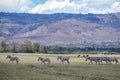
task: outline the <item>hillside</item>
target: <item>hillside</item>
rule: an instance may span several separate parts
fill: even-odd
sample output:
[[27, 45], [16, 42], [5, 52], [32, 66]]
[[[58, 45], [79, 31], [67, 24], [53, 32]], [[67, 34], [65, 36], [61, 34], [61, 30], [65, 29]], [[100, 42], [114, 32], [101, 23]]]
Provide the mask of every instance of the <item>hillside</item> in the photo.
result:
[[57, 14], [35, 14], [17, 13], [0, 13], [0, 40], [3, 40], [21, 42], [27, 40], [35, 41], [39, 42], [38, 41], [42, 44], [80, 44], [84, 42], [90, 42], [94, 41], [95, 43], [108, 42], [115, 42], [120, 40], [120, 13], [102, 14], [63, 14], [65, 13]]

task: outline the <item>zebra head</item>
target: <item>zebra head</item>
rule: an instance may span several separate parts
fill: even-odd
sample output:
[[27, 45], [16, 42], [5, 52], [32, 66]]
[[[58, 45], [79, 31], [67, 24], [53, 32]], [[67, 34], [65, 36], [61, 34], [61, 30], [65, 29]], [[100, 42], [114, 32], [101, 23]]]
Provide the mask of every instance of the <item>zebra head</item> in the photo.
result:
[[90, 57], [86, 57], [86, 58], [85, 62], [86, 61], [90, 59]]
[[10, 55], [7, 55], [6, 59], [8, 58], [12, 58], [11, 57]]
[[38, 61], [43, 59], [44, 58], [38, 57]]
[[57, 59], [58, 60], [62, 58], [61, 56], [58, 56]]

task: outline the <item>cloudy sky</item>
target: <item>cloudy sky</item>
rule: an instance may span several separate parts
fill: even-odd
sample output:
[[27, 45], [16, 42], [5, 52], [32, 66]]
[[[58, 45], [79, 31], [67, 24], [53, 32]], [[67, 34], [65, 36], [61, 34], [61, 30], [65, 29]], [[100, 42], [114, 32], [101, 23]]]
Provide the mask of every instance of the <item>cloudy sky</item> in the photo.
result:
[[85, 14], [90, 13], [100, 14], [113, 13], [120, 12], [120, 0], [0, 0], [0, 12], [12, 12], [23, 13], [21, 12], [30, 13], [36, 13], [45, 14], [60, 13], [81, 13]]

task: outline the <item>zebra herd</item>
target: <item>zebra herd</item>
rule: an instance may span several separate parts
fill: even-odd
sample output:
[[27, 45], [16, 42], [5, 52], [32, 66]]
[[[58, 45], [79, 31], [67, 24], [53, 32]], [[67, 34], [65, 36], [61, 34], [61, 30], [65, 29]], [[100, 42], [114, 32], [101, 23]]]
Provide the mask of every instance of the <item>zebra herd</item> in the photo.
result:
[[[62, 63], [66, 61], [69, 65], [69, 61], [70, 57], [68, 57], [58, 56], [57, 58], [58, 62], [60, 59], [60, 63]], [[18, 57], [13, 57], [9, 55], [7, 55], [6, 59], [9, 59], [9, 63], [12, 62], [12, 64], [15, 60], [18, 65], [19, 59]], [[41, 61], [43, 63], [51, 63], [51, 62], [50, 58], [46, 58], [38, 57], [38, 61]]]
[[[89, 64], [93, 64], [94, 61], [97, 65], [98, 62], [98, 64], [102, 64], [103, 62], [103, 60], [106, 64], [114, 62], [117, 64], [119, 63], [118, 58], [114, 57], [89, 57], [89, 56], [88, 54], [85, 58], [84, 56], [86, 62], [87, 61], [89, 60]], [[70, 56], [59, 56], [58, 55], [57, 60], [61, 62], [59, 63], [67, 62], [69, 64], [70, 63], [69, 59], [70, 61]], [[15, 60], [18, 65], [19, 62], [19, 58], [17, 57], [12, 56], [8, 55], [7, 55], [6, 59], [9, 59], [9, 62], [14, 62]], [[50, 58], [46, 58], [38, 57], [38, 61], [41, 61], [43, 63], [51, 63], [51, 59]], [[78, 56], [77, 55], [77, 57], [78, 57]]]
[[[60, 59], [60, 63], [63, 63], [65, 60], [69, 65], [69, 61], [70, 57], [68, 57], [58, 56], [57, 58], [58, 62]], [[50, 58], [46, 58], [38, 57], [38, 61], [41, 61], [43, 63], [51, 63], [51, 62]]]
[[107, 64], [113, 62], [115, 62], [117, 65], [119, 63], [118, 58], [114, 57], [86, 57], [86, 61], [89, 60], [89, 64], [92, 64], [93, 60], [97, 65], [98, 62], [100, 64], [101, 63], [102, 65], [103, 61]]

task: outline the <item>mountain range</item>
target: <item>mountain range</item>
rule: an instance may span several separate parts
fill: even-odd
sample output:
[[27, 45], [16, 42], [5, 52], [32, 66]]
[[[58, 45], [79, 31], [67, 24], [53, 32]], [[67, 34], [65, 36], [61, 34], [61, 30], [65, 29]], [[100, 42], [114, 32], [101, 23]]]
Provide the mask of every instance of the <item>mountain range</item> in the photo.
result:
[[87, 42], [93, 42], [98, 44], [104, 42], [115, 42], [120, 41], [120, 13], [101, 14], [69, 14], [65, 13], [47, 14], [38, 14], [20, 13], [7, 13], [1, 12], [0, 15], [0, 40], [5, 40], [9, 42], [13, 41], [18, 42], [22, 42], [26, 40], [29, 40], [35, 42], [39, 42], [42, 44], [50, 45], [63, 44], [81, 44]]

